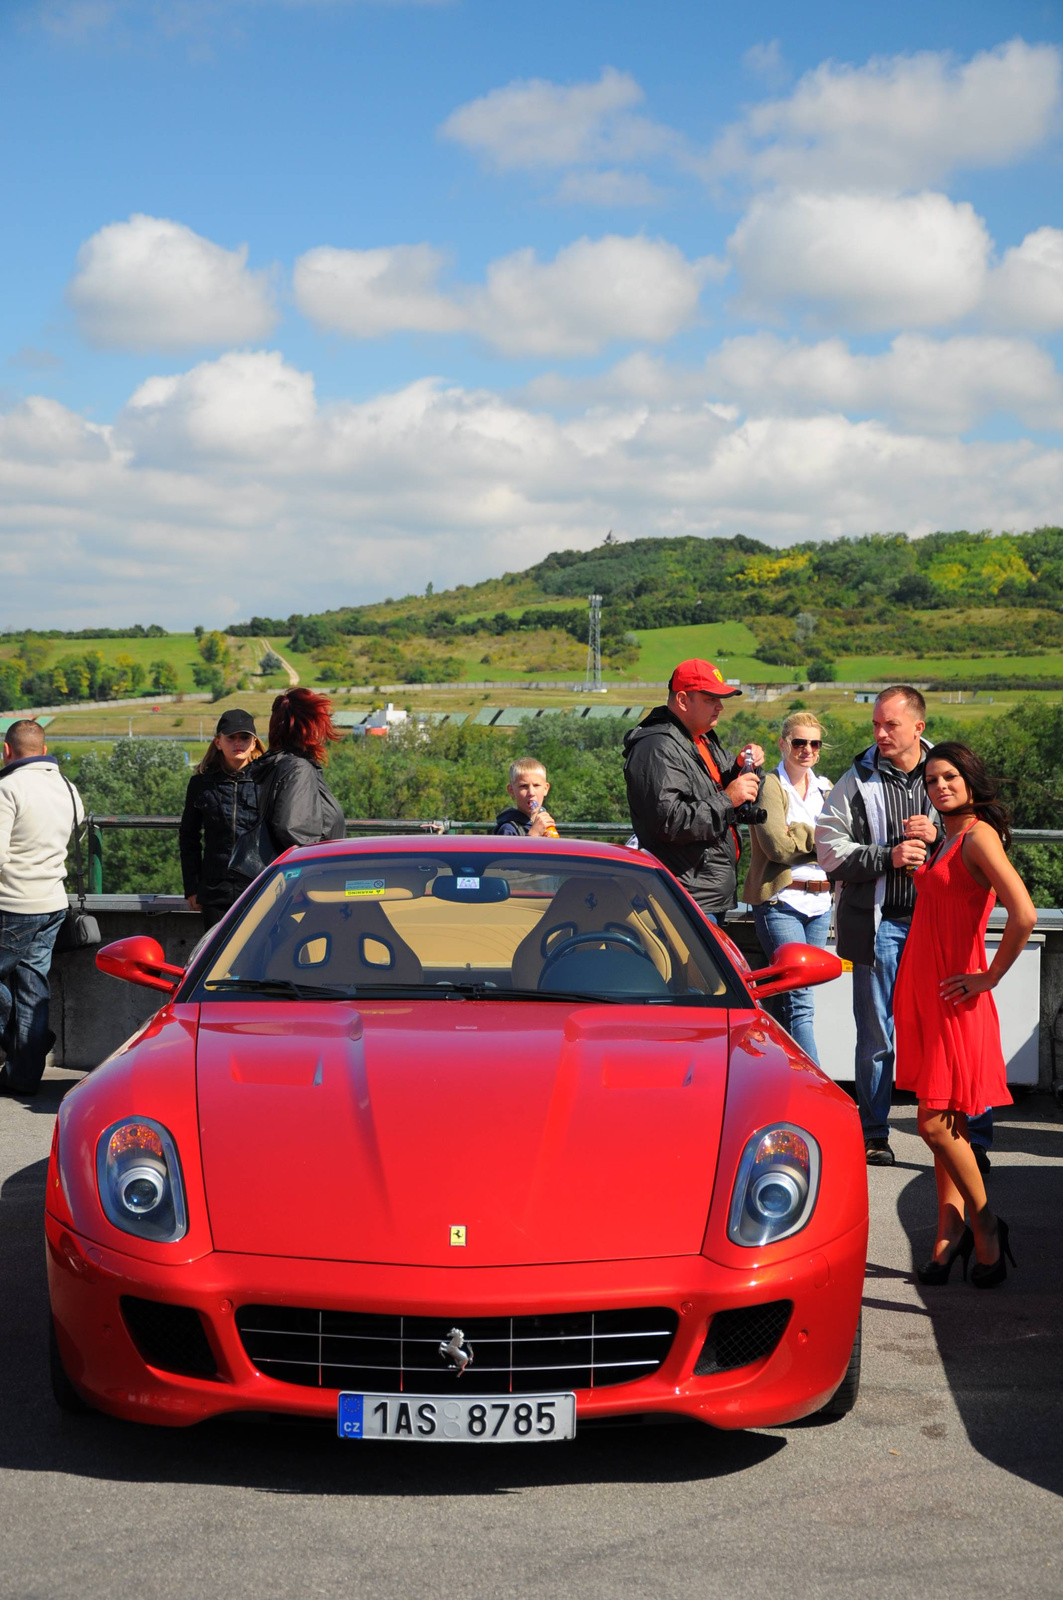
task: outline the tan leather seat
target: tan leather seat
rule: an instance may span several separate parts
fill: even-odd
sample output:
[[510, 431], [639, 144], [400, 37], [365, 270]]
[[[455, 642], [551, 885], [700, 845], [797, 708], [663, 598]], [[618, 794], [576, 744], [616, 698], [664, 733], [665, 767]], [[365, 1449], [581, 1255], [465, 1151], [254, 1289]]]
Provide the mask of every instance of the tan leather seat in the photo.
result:
[[[381, 905], [373, 901], [316, 904], [301, 900], [283, 918], [283, 937], [270, 956], [263, 977], [292, 979], [296, 981], [347, 984], [373, 983], [420, 984], [423, 980], [422, 964], [411, 947], [396, 933]], [[301, 964], [300, 951], [311, 958]]]
[[627, 934], [636, 938], [666, 982], [672, 977], [672, 965], [667, 949], [635, 911], [629, 898], [618, 885], [605, 878], [573, 878], [565, 880], [535, 928], [517, 945], [512, 964], [512, 984], [518, 988], [536, 989], [545, 960], [551, 949], [575, 934], [606, 930]]

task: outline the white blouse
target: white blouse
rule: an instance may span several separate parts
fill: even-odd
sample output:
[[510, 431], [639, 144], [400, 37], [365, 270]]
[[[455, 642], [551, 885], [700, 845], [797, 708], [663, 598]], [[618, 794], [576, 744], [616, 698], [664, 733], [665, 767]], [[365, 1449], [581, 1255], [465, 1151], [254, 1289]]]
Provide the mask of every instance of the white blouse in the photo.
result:
[[[814, 826], [823, 808], [826, 796], [832, 787], [830, 780], [810, 769], [807, 793], [803, 797], [790, 780], [784, 762], [780, 762], [776, 770], [787, 804], [787, 823], [804, 822]], [[803, 880], [822, 878], [826, 875], [816, 861], [795, 866], [792, 870], [792, 885], [781, 891], [776, 898], [805, 916], [820, 915], [829, 909], [831, 898], [829, 890], [813, 893], [802, 890], [800, 885]]]

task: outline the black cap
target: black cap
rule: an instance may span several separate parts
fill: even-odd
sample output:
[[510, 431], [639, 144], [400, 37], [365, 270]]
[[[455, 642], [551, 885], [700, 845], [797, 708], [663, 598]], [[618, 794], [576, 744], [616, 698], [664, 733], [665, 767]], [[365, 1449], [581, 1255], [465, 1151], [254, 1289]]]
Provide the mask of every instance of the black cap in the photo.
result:
[[216, 735], [230, 735], [241, 732], [246, 732], [253, 735], [257, 734], [254, 718], [249, 712], [238, 708], [233, 708], [223, 713], [218, 722], [216, 729]]

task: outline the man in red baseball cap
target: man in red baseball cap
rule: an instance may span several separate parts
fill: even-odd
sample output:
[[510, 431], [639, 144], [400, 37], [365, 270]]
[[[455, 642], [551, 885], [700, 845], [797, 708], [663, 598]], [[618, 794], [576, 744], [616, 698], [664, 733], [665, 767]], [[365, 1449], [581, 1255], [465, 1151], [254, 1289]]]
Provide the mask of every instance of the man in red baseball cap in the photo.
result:
[[[742, 694], [738, 686], [726, 683], [718, 667], [703, 659], [683, 660], [671, 674], [667, 704], [656, 708], [624, 738], [625, 778], [633, 828], [641, 844], [668, 867], [711, 919], [721, 924], [736, 901], [736, 868], [740, 847], [735, 809], [758, 798], [763, 774], [744, 770], [741, 757], [723, 747], [714, 731], [725, 699]], [[764, 751], [758, 745], [748, 746], [755, 769], [763, 765]]]

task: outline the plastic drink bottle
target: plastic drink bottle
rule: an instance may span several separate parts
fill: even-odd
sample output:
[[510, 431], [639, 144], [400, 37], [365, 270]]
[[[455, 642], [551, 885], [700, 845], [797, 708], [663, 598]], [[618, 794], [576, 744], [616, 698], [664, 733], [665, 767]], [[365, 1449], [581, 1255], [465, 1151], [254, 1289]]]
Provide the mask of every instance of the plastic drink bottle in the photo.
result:
[[[553, 838], [560, 838], [559, 833], [555, 825], [551, 824], [543, 833], [542, 837]], [[533, 799], [530, 802], [533, 819], [535, 815], [541, 807], [541, 801]]]

